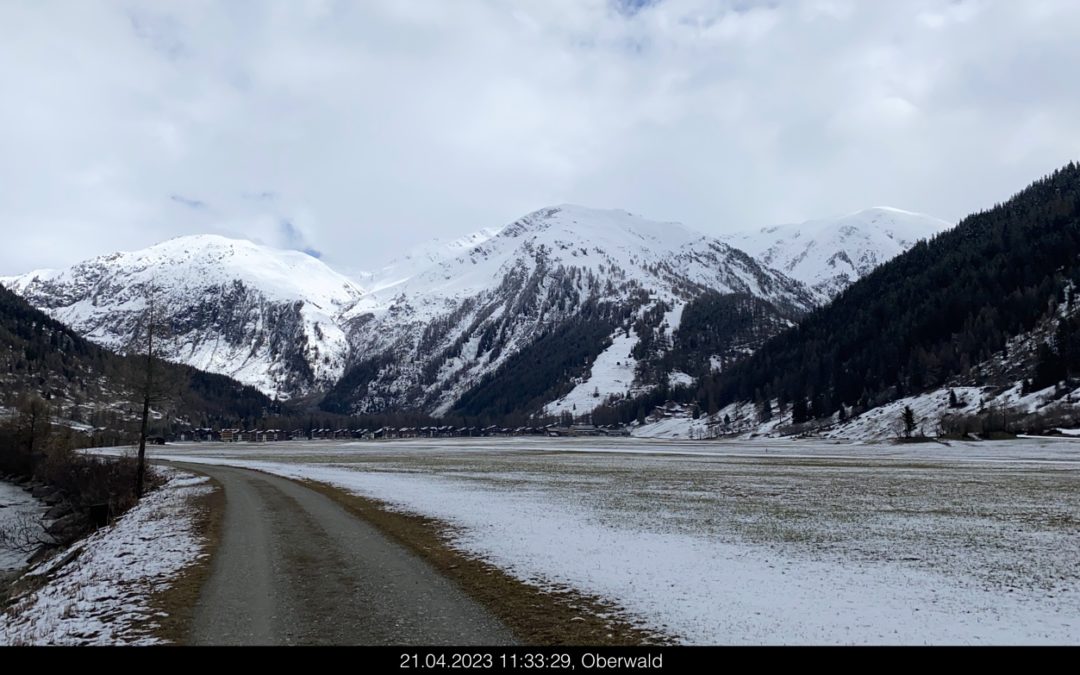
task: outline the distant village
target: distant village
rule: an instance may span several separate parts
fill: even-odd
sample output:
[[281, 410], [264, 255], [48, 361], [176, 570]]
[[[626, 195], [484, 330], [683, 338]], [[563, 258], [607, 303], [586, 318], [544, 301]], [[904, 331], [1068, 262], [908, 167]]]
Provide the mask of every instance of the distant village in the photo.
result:
[[538, 436], [543, 437], [625, 437], [630, 435], [630, 428], [617, 425], [606, 425], [577, 424], [566, 427], [553, 424], [545, 426], [534, 426], [510, 428], [493, 425], [485, 427], [460, 427], [452, 426], [384, 427], [376, 429], [332, 429], [328, 428], [281, 430], [274, 429], [262, 430], [223, 429], [217, 430], [209, 428], [195, 429], [160, 438], [158, 442], [222, 442], [226, 443], [245, 442], [253, 443], [289, 441], [340, 440], [369, 440], [435, 438], [506, 437]]

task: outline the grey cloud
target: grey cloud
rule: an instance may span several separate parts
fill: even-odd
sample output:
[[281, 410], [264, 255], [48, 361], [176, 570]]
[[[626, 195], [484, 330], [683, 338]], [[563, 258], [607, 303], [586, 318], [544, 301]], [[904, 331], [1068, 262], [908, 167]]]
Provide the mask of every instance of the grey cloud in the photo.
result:
[[[0, 106], [0, 219], [5, 235], [0, 274], [71, 263], [90, 255], [140, 247], [179, 234], [215, 232], [318, 252], [334, 265], [374, 266], [424, 238], [453, 236], [507, 222], [544, 205], [568, 202], [619, 208], [713, 232], [843, 213], [884, 203], [953, 219], [989, 205], [1080, 154], [1080, 90], [1069, 86], [1080, 58], [1080, 4], [1068, 0], [863, 2], [852, 0], [806, 0], [786, 2], [531, 0], [509, 3], [423, 1], [341, 2], [270, 0], [263, 2], [137, 3], [138, 13], [110, 3], [50, 2], [0, 3], [0, 75], [7, 105]], [[173, 195], [214, 208], [178, 208], [160, 195]], [[283, 220], [303, 235], [293, 242]]]
[[207, 208], [207, 204], [201, 200], [185, 197], [181, 195], [174, 194], [169, 196], [171, 200], [188, 208], [195, 210], [203, 210]]

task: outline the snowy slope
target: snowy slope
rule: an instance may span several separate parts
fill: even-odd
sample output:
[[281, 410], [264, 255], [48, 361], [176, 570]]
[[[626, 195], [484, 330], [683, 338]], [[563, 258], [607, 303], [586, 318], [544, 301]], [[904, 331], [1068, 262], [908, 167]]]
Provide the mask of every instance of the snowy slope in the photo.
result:
[[83, 646], [148, 645], [162, 643], [153, 633], [158, 621], [167, 616], [153, 601], [153, 595], [169, 587], [184, 570], [209, 554], [202, 535], [198, 532], [197, 513], [191, 501], [213, 492], [207, 477], [168, 471], [169, 482], [150, 493], [122, 517], [27, 572], [43, 582], [17, 598], [0, 615], [0, 645]]
[[[103, 256], [64, 270], [44, 270], [1, 281], [35, 305], [99, 344], [122, 351], [133, 350], [149, 288], [156, 288], [172, 334], [161, 355], [205, 370], [225, 374], [284, 399], [328, 392], [325, 408], [341, 412], [372, 412], [408, 408], [445, 413], [480, 385], [498, 386], [528, 378], [525, 371], [542, 374], [536, 392], [508, 386], [507, 395], [521, 397], [521, 406], [585, 412], [608, 399], [647, 390], [669, 379], [654, 366], [671, 346], [686, 304], [707, 293], [740, 293], [764, 300], [786, 319], [795, 319], [819, 300], [812, 290], [730, 245], [679, 224], [653, 221], [622, 211], [563, 205], [534, 212], [504, 227], [420, 247], [365, 279], [364, 288], [308, 255], [210, 235], [178, 238], [141, 251]], [[574, 362], [558, 363], [562, 339], [575, 354]]]
[[[451, 409], [458, 398], [483, 378], [493, 374], [541, 336], [558, 331], [570, 321], [586, 316], [611, 322], [609, 334], [615, 340], [646, 308], [662, 307], [666, 315], [705, 291], [748, 293], [768, 300], [793, 315], [804, 311], [814, 303], [814, 296], [802, 285], [762, 265], [740, 250], [675, 223], [654, 222], [626, 212], [565, 205], [539, 210], [501, 229], [495, 236], [397, 283], [367, 293], [347, 314], [352, 345], [364, 345], [357, 362], [365, 375], [351, 378], [335, 397], [353, 402], [350, 411], [375, 411], [413, 404], [442, 413]], [[625, 392], [625, 373], [597, 398]]]
[[491, 239], [499, 233], [500, 228], [484, 228], [478, 231], [449, 241], [434, 239], [418, 245], [380, 269], [365, 280], [367, 286], [375, 290], [396, 285], [422, 272], [432, 266], [461, 255]]
[[907, 250], [919, 240], [928, 238], [953, 226], [948, 222], [929, 216], [888, 207], [876, 207], [842, 217], [767, 227], [758, 230], [723, 236], [723, 240], [753, 255], [762, 263], [772, 267], [810, 286], [818, 295], [820, 301], [826, 301], [879, 265]]
[[140, 251], [117, 253], [85, 261], [66, 270], [37, 272], [3, 280], [6, 285], [33, 304], [95, 342], [119, 351], [132, 350], [151, 289], [156, 289], [157, 301], [171, 334], [161, 346], [164, 357], [209, 371], [228, 375], [270, 394], [288, 398], [335, 382], [344, 368], [348, 347], [345, 336], [337, 322], [338, 315], [362, 297], [363, 289], [316, 259], [299, 252], [280, 250], [214, 235], [199, 235], [173, 239]]
[[812, 436], [836, 440], [873, 441], [896, 439], [904, 434], [902, 412], [910, 406], [916, 423], [914, 434], [930, 436], [973, 434], [977, 437], [985, 430], [998, 430], [1006, 422], [1013, 433], [1029, 427], [1053, 428], [1064, 424], [1063, 435], [1068, 428], [1080, 426], [1080, 388], [1076, 380], [1066, 380], [1039, 390], [1025, 391], [1024, 382], [1034, 370], [1039, 345], [1052, 340], [1059, 321], [1080, 314], [1080, 305], [1062, 303], [1054, 313], [1044, 318], [1033, 330], [1010, 338], [1005, 349], [971, 368], [968, 374], [944, 386], [888, 401], [865, 410], [848, 408], [846, 420], [838, 415], [800, 425], [791, 424], [791, 407], [781, 411], [778, 401], [772, 400], [773, 418], [764, 421], [755, 402], [746, 401], [729, 404], [711, 416], [703, 415], [694, 420], [691, 406], [671, 404], [668, 410], [654, 412], [644, 424], [634, 429], [633, 435], [642, 438], [680, 439], [726, 437], [748, 439], [757, 437]]

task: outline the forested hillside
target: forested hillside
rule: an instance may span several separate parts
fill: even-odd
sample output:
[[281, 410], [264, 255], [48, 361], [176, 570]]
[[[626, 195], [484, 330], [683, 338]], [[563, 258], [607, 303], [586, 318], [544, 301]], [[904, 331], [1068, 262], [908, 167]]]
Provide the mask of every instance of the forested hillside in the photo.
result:
[[[1030, 330], [1059, 303], [1073, 301], [1069, 290], [1080, 278], [1080, 166], [1071, 163], [994, 208], [967, 217], [954, 228], [916, 246], [849, 287], [829, 305], [811, 313], [799, 325], [768, 342], [750, 358], [726, 371], [704, 377], [696, 388], [675, 396], [712, 406], [737, 401], [776, 399], [810, 416], [824, 417], [844, 407], [867, 408], [912, 392], [938, 387], [1004, 349], [1008, 338]], [[1054, 342], [1045, 346], [1036, 376], [1042, 383], [1080, 368], [1069, 332], [1077, 326], [1070, 321]]]
[[[16, 294], [0, 287], [0, 381], [4, 382], [1, 405], [12, 405], [16, 394], [35, 393], [54, 403], [54, 410], [78, 420], [89, 420], [90, 411], [108, 409], [120, 412], [142, 381], [145, 363], [142, 358], [119, 356], [80, 337], [66, 326], [32, 307]], [[186, 416], [195, 424], [219, 423], [258, 417], [274, 407], [273, 402], [255, 389], [241, 385], [228, 377], [206, 373], [193, 368], [159, 361], [157, 365], [163, 392], [161, 404], [175, 414]]]

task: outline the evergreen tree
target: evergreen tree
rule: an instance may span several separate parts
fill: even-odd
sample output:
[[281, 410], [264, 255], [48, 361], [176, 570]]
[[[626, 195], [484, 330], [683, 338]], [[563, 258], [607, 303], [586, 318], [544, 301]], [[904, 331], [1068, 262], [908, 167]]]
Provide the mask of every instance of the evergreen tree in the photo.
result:
[[911, 438], [917, 426], [917, 421], [914, 412], [910, 406], [905, 406], [901, 414], [901, 419], [903, 426], [905, 437]]
[[1039, 390], [1056, 384], [1065, 377], [1066, 371], [1064, 364], [1058, 353], [1048, 344], [1044, 342], [1038, 346], [1035, 370], [1032, 385], [1032, 390]]
[[795, 398], [792, 407], [792, 423], [797, 424], [805, 423], [809, 418], [807, 401], [804, 397], [800, 396]]
[[773, 416], [772, 406], [770, 401], [767, 399], [762, 399], [759, 411], [759, 421], [763, 423], [771, 420]]

